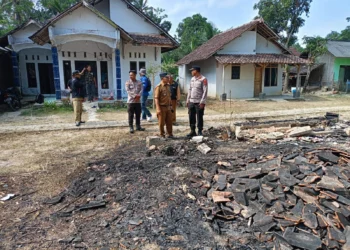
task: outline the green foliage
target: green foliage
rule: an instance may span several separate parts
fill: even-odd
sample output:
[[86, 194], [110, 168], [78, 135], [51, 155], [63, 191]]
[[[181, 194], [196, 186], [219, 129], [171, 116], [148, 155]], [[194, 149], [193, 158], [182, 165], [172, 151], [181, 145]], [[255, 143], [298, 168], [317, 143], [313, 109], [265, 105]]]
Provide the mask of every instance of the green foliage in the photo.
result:
[[301, 44], [297, 42], [297, 43], [294, 44], [293, 47], [296, 48], [297, 51], [301, 53], [304, 52], [305, 48], [300, 45]]
[[311, 63], [315, 63], [317, 57], [318, 57], [326, 53], [327, 51], [327, 46], [326, 48], [327, 41], [328, 40], [319, 36], [314, 36], [316, 37], [304, 37], [303, 40], [306, 45], [305, 51], [307, 51], [309, 55], [309, 61], [310, 59]]
[[21, 112], [21, 116], [43, 116], [56, 114], [73, 112], [73, 108], [71, 104], [67, 101], [63, 101], [62, 104], [58, 104], [55, 102], [49, 102], [45, 101], [43, 105], [40, 107], [33, 107], [29, 109], [25, 109]]
[[[339, 32], [333, 31], [326, 36], [326, 39], [330, 40], [339, 41], [350, 41], [350, 26], [347, 26], [345, 29]], [[350, 22], [350, 17], [349, 17], [345, 19], [348, 20], [346, 21]]]
[[258, 15], [264, 19], [264, 20], [273, 31], [281, 37], [281, 42], [287, 46], [285, 47], [289, 47], [297, 41], [296, 35], [301, 27], [304, 25], [305, 21], [303, 17], [304, 15], [308, 17], [312, 0], [261, 0], [254, 5], [254, 9], [258, 10]]

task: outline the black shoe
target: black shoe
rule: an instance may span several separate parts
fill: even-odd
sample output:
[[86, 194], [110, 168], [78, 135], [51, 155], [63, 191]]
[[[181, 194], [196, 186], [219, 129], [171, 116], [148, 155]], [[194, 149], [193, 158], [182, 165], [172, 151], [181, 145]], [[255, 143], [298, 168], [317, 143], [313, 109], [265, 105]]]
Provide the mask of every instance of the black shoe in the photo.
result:
[[75, 123], [77, 127], [80, 126], [80, 122], [77, 122]]
[[130, 133], [133, 134], [134, 132], [134, 128], [132, 127], [130, 127]]
[[192, 137], [197, 136], [196, 132], [194, 131], [196, 130], [191, 130], [191, 132], [186, 136], [188, 137]]
[[203, 136], [203, 134], [201, 130], [198, 131], [198, 136]]
[[145, 131], [145, 128], [139, 127], [137, 127], [136, 130], [139, 131]]
[[86, 122], [84, 121], [80, 121], [81, 124], [84, 124]]
[[174, 139], [174, 136], [172, 135], [170, 135], [166, 138], [170, 139]]

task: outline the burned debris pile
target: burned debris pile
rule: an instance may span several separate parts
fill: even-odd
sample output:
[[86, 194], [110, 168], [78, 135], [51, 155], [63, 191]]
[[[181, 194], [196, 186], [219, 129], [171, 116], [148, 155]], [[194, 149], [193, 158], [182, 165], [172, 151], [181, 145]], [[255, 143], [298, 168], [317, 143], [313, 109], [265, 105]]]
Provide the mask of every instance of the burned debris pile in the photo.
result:
[[247, 230], [253, 233], [260, 242], [270, 242], [277, 249], [292, 249], [296, 247], [304, 249], [318, 249], [322, 247], [329, 249], [346, 249], [350, 244], [350, 154], [337, 149], [327, 148], [318, 148], [316, 149], [304, 149], [300, 152], [281, 156], [270, 155], [248, 161], [246, 165], [238, 172], [235, 163], [220, 161], [216, 169], [211, 172], [206, 170], [191, 178], [192, 186], [196, 187], [202, 196], [198, 199], [205, 218], [209, 221], [220, 220], [223, 231], [230, 231], [237, 220], [245, 223]]

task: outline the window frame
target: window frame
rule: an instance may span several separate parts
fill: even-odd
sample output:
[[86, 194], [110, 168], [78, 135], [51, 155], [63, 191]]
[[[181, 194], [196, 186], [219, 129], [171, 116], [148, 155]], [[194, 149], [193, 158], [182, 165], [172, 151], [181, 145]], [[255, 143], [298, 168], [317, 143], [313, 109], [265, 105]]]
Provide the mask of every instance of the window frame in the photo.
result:
[[[32, 62], [31, 62], [27, 62], [26, 65], [27, 76], [27, 80], [28, 88], [38, 88], [37, 70], [36, 63]], [[30, 76], [31, 76], [29, 72], [28, 67], [29, 65], [34, 66], [35, 85], [31, 85]]]
[[[271, 65], [267, 65], [269, 66], [265, 67], [264, 76], [264, 87], [277, 87], [278, 85], [278, 64], [273, 64]], [[272, 82], [272, 75], [273, 75], [272, 71], [275, 70], [275, 80], [273, 85]], [[268, 84], [266, 80], [267, 75], [267, 71], [269, 75], [268, 82]]]
[[[231, 68], [231, 80], [239, 80], [241, 79], [240, 75], [241, 77], [241, 65], [232, 65]], [[238, 72], [238, 78], [234, 78], [234, 73], [233, 75], [234, 71], [234, 67], [235, 68], [237, 69], [237, 67], [239, 71]]]

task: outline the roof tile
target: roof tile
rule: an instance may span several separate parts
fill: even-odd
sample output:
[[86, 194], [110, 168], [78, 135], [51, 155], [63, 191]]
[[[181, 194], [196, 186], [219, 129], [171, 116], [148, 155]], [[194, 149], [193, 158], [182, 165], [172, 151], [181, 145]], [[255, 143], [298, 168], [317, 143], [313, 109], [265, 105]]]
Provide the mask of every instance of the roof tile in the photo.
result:
[[231, 55], [219, 55], [214, 58], [220, 63], [223, 64], [251, 64], [255, 63], [264, 64], [272, 64], [270, 63], [279, 64], [304, 64], [308, 63], [308, 61], [304, 59], [297, 57], [293, 55], [277, 54], [269, 54], [239, 55], [235, 55], [229, 54]]

